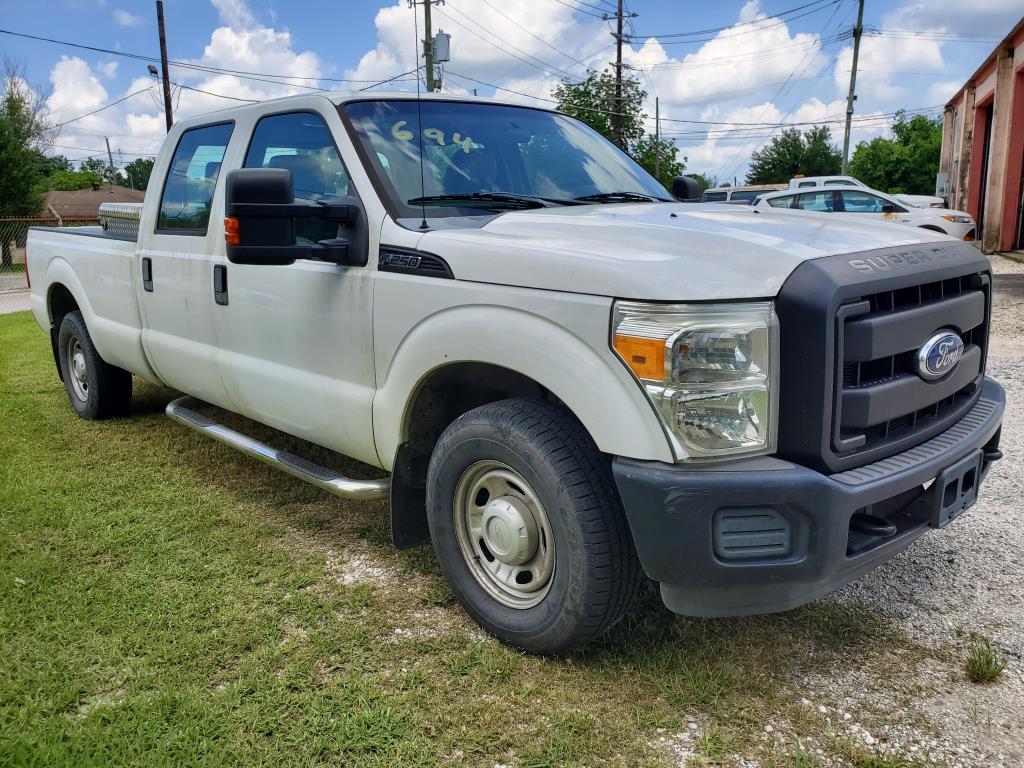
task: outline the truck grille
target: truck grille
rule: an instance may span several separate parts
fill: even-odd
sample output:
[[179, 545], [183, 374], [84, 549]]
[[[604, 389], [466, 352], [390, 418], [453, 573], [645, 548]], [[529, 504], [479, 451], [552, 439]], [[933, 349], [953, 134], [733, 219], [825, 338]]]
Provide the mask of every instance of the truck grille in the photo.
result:
[[[781, 330], [780, 415], [778, 440], [779, 456], [826, 472], [844, 471], [902, 452], [949, 428], [973, 406], [980, 392], [985, 370], [991, 297], [990, 268], [986, 258], [967, 243], [945, 242], [879, 249], [861, 254], [844, 254], [805, 261], [788, 277], [775, 302]], [[959, 335], [965, 346], [959, 362], [947, 375], [936, 380], [921, 375], [917, 357], [929, 339], [946, 330]]]
[[[974, 403], [984, 369], [987, 337], [985, 320], [988, 314], [988, 280], [976, 273], [867, 295], [841, 306], [837, 314], [842, 335], [842, 386], [837, 389], [832, 445], [839, 456], [880, 449], [892, 443], [904, 443], [916, 434], [956, 420]], [[944, 380], [925, 383], [917, 373], [917, 351], [934, 332], [945, 327], [959, 333], [965, 347], [959, 367]]]

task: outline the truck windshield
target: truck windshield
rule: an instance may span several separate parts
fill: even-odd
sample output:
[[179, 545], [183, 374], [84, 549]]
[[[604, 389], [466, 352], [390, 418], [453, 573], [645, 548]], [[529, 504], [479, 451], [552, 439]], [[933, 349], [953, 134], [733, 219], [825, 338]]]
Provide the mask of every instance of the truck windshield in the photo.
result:
[[[592, 129], [568, 116], [531, 108], [468, 102], [421, 101], [404, 99], [356, 102], [343, 106], [359, 141], [370, 172], [376, 178], [400, 218], [462, 216], [557, 204], [590, 204], [671, 200], [665, 189], [638, 164]], [[420, 146], [424, 157], [421, 178]]]

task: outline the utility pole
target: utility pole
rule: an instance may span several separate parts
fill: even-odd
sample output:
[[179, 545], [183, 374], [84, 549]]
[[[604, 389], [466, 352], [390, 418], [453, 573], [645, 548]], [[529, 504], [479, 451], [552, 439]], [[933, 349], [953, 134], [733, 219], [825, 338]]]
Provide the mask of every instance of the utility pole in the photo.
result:
[[105, 137], [106, 146], [108, 154], [109, 165], [110, 173], [110, 182], [112, 186], [116, 178], [116, 174], [114, 171], [114, 164], [111, 150], [109, 141], [109, 137]]
[[616, 27], [616, 53], [615, 76], [615, 90], [614, 109], [612, 117], [613, 136], [616, 143], [620, 148], [624, 148], [623, 133], [624, 124], [622, 110], [622, 49], [623, 27], [623, 0], [617, 0]]
[[858, 0], [858, 12], [856, 24], [853, 31], [854, 44], [845, 125], [841, 173], [847, 176], [849, 165], [849, 150], [852, 119], [854, 112], [854, 102], [856, 98], [855, 89], [858, 64], [859, 48], [863, 30], [862, 22], [864, 6], [864, 0]]
[[156, 0], [156, 4], [161, 60], [163, 90], [166, 125], [168, 133], [173, 125], [172, 106], [166, 40], [163, 7], [163, 0]]
[[660, 181], [660, 102], [660, 98], [656, 96], [655, 105], [655, 120], [656, 124], [655, 137], [656, 141], [655, 146], [655, 178]]
[[434, 79], [434, 66], [433, 43], [431, 12], [432, 0], [423, 0], [424, 12], [424, 24], [425, 28], [423, 44], [424, 46], [426, 89], [429, 92], [433, 92], [435, 88]]

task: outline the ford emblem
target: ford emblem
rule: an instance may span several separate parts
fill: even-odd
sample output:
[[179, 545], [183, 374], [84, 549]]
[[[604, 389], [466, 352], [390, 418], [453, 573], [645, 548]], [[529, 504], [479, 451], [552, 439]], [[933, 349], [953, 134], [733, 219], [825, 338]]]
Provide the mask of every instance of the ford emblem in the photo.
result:
[[957, 366], [963, 354], [964, 344], [959, 335], [949, 330], [943, 330], [931, 337], [920, 349], [917, 356], [917, 366], [919, 375], [926, 380], [936, 380], [942, 378], [952, 372]]

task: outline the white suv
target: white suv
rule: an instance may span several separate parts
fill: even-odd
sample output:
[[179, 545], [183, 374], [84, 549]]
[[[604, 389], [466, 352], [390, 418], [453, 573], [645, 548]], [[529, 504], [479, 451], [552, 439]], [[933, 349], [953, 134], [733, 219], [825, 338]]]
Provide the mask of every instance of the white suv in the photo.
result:
[[792, 209], [828, 213], [849, 214], [861, 218], [906, 224], [952, 236], [960, 240], [973, 241], [976, 236], [976, 223], [972, 216], [965, 212], [939, 208], [917, 208], [905, 205], [892, 196], [854, 185], [840, 186], [828, 185], [802, 190], [798, 192], [791, 189], [761, 195], [755, 203], [756, 209]]

